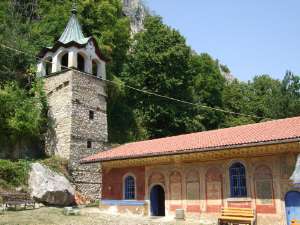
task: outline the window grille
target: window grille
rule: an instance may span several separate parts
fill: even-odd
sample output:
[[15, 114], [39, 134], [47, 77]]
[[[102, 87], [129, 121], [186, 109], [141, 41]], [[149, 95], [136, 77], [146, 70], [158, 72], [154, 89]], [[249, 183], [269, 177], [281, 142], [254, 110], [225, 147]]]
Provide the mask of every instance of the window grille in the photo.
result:
[[126, 200], [131, 200], [135, 199], [135, 181], [133, 177], [131, 176], [127, 176], [125, 179], [125, 187], [124, 185], [125, 190], [123, 191], [125, 191], [124, 195]]
[[247, 197], [246, 179], [245, 172], [245, 167], [240, 163], [234, 163], [230, 168], [230, 183], [231, 197]]

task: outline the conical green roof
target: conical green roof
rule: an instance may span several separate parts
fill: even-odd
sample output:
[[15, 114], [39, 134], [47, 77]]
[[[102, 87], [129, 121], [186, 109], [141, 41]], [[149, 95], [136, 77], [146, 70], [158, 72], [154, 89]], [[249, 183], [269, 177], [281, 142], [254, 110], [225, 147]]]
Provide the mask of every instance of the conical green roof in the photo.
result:
[[95, 51], [99, 58], [107, 62], [108, 60], [101, 52], [98, 45], [96, 41], [93, 37], [84, 37], [82, 30], [76, 15], [77, 11], [75, 7], [73, 7], [71, 16], [65, 29], [63, 33], [59, 39], [54, 45], [53, 47], [46, 47], [41, 50], [38, 54], [39, 59], [40, 58], [44, 57], [47, 52], [53, 52], [57, 51], [58, 48], [62, 46], [66, 48], [73, 46], [82, 47], [88, 44], [90, 40], [93, 43], [95, 47]]
[[82, 30], [76, 15], [76, 9], [72, 9], [72, 14], [64, 31], [60, 38], [59, 37], [59, 42], [65, 44], [69, 43], [73, 41], [79, 44], [85, 44], [88, 42], [89, 38], [85, 38], [83, 34]]

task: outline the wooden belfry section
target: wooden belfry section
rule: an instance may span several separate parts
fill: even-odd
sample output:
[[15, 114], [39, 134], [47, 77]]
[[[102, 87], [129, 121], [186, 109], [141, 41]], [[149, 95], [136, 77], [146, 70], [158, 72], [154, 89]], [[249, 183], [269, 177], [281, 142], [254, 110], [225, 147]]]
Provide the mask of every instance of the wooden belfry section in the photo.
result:
[[[294, 185], [290, 178], [295, 168], [297, 156], [300, 152], [300, 117], [292, 118], [230, 128], [139, 142], [126, 144], [118, 147], [83, 159], [81, 163], [102, 163], [103, 170], [102, 207], [117, 207], [120, 211], [129, 210], [147, 215], [154, 215], [158, 209], [156, 197], [152, 193], [153, 188], [159, 186], [164, 190], [165, 215], [174, 215], [177, 209], [184, 209], [186, 216], [197, 217], [208, 222], [217, 222], [219, 217], [222, 223], [230, 219], [245, 224], [279, 225], [287, 223], [291, 224], [293, 220], [299, 220], [300, 200], [300, 188]], [[129, 175], [134, 177], [136, 188], [136, 197], [129, 202], [124, 197], [124, 178]]]

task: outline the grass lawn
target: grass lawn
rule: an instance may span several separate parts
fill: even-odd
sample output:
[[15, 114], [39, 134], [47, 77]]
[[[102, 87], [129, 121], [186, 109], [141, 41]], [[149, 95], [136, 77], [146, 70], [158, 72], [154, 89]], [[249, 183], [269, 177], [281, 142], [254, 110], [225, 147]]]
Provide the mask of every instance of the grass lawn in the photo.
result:
[[44, 207], [42, 208], [33, 210], [13, 211], [6, 211], [4, 215], [0, 215], [0, 225], [36, 225], [41, 224], [46, 225], [80, 225], [84, 224], [93, 225], [139, 225], [148, 225], [156, 224], [171, 225], [176, 224], [180, 225], [191, 224], [199, 224], [199, 220], [197, 223], [190, 221], [191, 222], [186, 221], [176, 222], [171, 219], [165, 218], [152, 219], [145, 217], [129, 215], [119, 215], [106, 213], [102, 212], [97, 208], [87, 208], [81, 209], [81, 215], [77, 216], [67, 216], [63, 215], [63, 209], [61, 208]]

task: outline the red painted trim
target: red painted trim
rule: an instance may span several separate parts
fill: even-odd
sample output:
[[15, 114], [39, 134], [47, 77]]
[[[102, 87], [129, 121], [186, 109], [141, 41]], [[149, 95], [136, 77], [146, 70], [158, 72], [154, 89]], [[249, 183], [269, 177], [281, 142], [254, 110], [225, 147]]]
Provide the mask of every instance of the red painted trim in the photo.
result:
[[219, 213], [221, 211], [222, 205], [207, 205], [207, 210], [205, 210], [209, 213]]
[[256, 205], [256, 211], [257, 213], [268, 214], [276, 214], [276, 207], [271, 205], [270, 206], [268, 205]]
[[201, 212], [200, 205], [187, 205], [186, 211], [189, 212], [193, 212], [200, 213]]
[[182, 209], [183, 208], [182, 205], [172, 205], [171, 203], [170, 207], [170, 211], [175, 211], [177, 209]]

